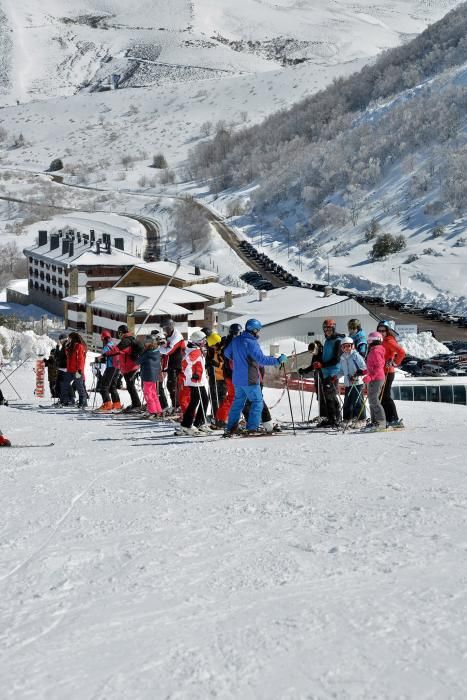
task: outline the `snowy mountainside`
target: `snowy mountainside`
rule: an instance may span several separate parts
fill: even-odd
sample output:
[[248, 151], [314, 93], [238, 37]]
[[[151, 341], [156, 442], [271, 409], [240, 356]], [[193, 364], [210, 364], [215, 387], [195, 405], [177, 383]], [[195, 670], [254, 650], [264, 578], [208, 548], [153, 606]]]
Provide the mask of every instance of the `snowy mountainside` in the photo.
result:
[[72, 0], [0, 0], [0, 93], [6, 102], [72, 94], [79, 90], [108, 88], [113, 74], [119, 75], [122, 88], [228, 76], [244, 72], [254, 73], [304, 61], [319, 65], [340, 65], [363, 57], [367, 59], [415, 34], [458, 3], [454, 0], [395, 2], [384, 0], [376, 6], [368, 0], [349, 6], [346, 0], [299, 2], [292, 0], [259, 3], [252, 0], [215, 0], [145, 0], [132, 4], [119, 0], [85, 0], [78, 5]]

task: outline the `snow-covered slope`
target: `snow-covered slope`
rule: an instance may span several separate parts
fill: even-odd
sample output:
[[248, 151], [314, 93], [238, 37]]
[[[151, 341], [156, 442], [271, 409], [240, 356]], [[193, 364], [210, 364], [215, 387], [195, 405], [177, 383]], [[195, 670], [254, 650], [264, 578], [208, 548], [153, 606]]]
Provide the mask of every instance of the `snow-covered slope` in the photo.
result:
[[[55, 441], [53, 448], [1, 450], [0, 509], [3, 515], [0, 542], [0, 615], [2, 699], [15, 700], [25, 697], [79, 700], [83, 698], [201, 700], [211, 697], [256, 700], [312, 698], [327, 699], [464, 698], [466, 657], [465, 534], [466, 503], [465, 406], [399, 403], [408, 428], [405, 432], [367, 435], [320, 435], [175, 444], [166, 425], [35, 410], [31, 365], [12, 376], [27, 405], [0, 409], [0, 428], [14, 443]], [[287, 417], [287, 400], [284, 396], [272, 414]], [[271, 405], [281, 395], [266, 394]]]
[[95, 89], [100, 85], [109, 87], [111, 74], [119, 74], [122, 85], [128, 87], [205, 78], [219, 78], [244, 72], [254, 73], [284, 65], [308, 61], [316, 65], [341, 65], [359, 58], [370, 58], [382, 49], [397, 45], [408, 36], [414, 35], [458, 3], [454, 0], [396, 2], [385, 0], [376, 5], [368, 0], [350, 6], [346, 0], [298, 2], [294, 0], [279, 0], [271, 2], [216, 0], [145, 0], [132, 4], [122, 0], [85, 0], [78, 5], [72, 0], [0, 0], [0, 89], [6, 102], [71, 94], [83, 88]]

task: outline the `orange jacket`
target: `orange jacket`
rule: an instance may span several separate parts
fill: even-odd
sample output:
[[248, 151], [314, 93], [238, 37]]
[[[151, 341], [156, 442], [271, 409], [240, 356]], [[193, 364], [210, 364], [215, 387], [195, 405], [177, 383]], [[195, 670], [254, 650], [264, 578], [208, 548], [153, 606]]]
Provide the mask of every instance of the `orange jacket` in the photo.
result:
[[399, 345], [394, 337], [390, 333], [386, 333], [382, 344], [385, 351], [386, 373], [395, 373], [395, 367], [399, 366], [406, 356], [405, 350]]

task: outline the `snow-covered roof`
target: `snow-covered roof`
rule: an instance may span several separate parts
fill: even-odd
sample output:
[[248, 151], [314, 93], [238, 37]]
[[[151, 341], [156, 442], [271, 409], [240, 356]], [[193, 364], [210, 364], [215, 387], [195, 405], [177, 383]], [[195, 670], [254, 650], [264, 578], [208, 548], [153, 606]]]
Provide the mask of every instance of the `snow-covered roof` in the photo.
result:
[[[159, 295], [162, 288], [147, 288], [153, 290], [160, 290], [149, 295], [141, 292], [141, 288], [132, 287], [127, 289], [117, 288], [110, 288], [97, 291], [95, 299], [90, 305], [93, 309], [97, 309], [120, 313], [126, 313], [128, 296], [133, 296], [135, 312], [147, 313], [151, 310]], [[152, 311], [152, 314], [169, 315], [169, 316], [186, 315], [190, 313], [187, 309], [171, 301], [165, 295]]]
[[100, 253], [97, 252], [95, 243], [91, 246], [89, 242], [84, 241], [82, 237], [79, 243], [75, 234], [73, 242], [73, 253], [71, 256], [68, 252], [62, 253], [62, 245], [63, 237], [59, 239], [59, 246], [51, 251], [50, 236], [44, 246], [35, 245], [24, 249], [24, 254], [28, 255], [32, 254], [46, 261], [52, 261], [65, 267], [69, 267], [71, 264], [76, 265], [98, 266], [117, 265], [133, 265], [141, 259], [136, 256], [111, 246], [109, 254], [102, 244], [100, 248]]
[[28, 279], [14, 279], [9, 281], [7, 285], [7, 289], [25, 294], [28, 294]]
[[231, 286], [226, 286], [218, 282], [209, 282], [207, 283], [201, 283], [190, 285], [189, 289], [198, 293], [208, 298], [215, 299], [224, 298], [225, 292], [230, 291], [233, 297], [245, 295], [245, 289]]
[[125, 291], [127, 295], [133, 295], [137, 294], [151, 299], [153, 303], [164, 291], [162, 299], [176, 304], [193, 303], [206, 303], [206, 298], [192, 291], [192, 287], [185, 288], [169, 287], [166, 288], [162, 285], [156, 285], [154, 286], [139, 286], [123, 287], [119, 286], [113, 288]]
[[86, 294], [79, 294], [75, 295], [70, 295], [68, 296], [63, 298], [62, 301], [65, 302], [77, 304], [82, 304], [86, 303]]
[[[203, 278], [208, 279], [217, 279], [218, 275], [214, 272], [203, 269], [196, 268], [192, 265], [185, 265], [181, 264], [174, 278], [175, 279], [186, 282], [202, 282]], [[172, 261], [157, 261], [145, 263], [141, 261], [134, 266], [137, 268], [163, 275], [169, 278], [173, 275], [177, 267], [177, 263]], [[199, 269], [199, 274], [197, 274], [196, 269]]]
[[[264, 298], [260, 301], [258, 292], [239, 298], [227, 309], [230, 321], [223, 322], [228, 326], [233, 318], [242, 324], [249, 318], [258, 318], [264, 326], [275, 323], [285, 319], [298, 316], [347, 301], [348, 297], [332, 294], [326, 297], [320, 292], [313, 290], [290, 286], [269, 290]], [[224, 303], [219, 303], [209, 307], [219, 311], [225, 309]]]

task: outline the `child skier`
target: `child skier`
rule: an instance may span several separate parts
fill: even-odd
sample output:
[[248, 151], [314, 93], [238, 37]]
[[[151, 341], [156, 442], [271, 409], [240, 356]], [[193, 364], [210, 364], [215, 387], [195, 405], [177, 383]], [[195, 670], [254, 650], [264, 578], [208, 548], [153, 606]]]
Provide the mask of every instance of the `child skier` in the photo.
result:
[[344, 421], [358, 421], [366, 419], [363, 394], [363, 390], [364, 386], [363, 377], [366, 366], [364, 359], [354, 347], [354, 343], [351, 337], [344, 337], [341, 342], [340, 374], [344, 376], [345, 394], [343, 408], [343, 417]]
[[183, 415], [180, 426], [175, 431], [177, 435], [186, 436], [198, 436], [211, 431], [206, 422], [206, 412], [209, 402], [206, 389], [205, 360], [201, 347], [205, 344], [206, 336], [201, 330], [195, 330], [186, 345], [182, 361], [183, 385], [189, 391], [190, 401]]
[[162, 409], [158, 395], [158, 387], [161, 377], [161, 359], [157, 337], [150, 335], [145, 338], [144, 345], [144, 349], [138, 360], [140, 367], [140, 372], [143, 390], [143, 394], [146, 402], [149, 417], [159, 417], [162, 413]]
[[368, 334], [368, 341], [369, 349], [366, 362], [367, 368], [367, 372], [364, 376], [364, 380], [368, 387], [368, 397], [370, 408], [371, 423], [366, 427], [362, 429], [364, 431], [373, 432], [386, 429], [386, 417], [380, 400], [380, 396], [385, 380], [385, 352], [382, 343], [383, 339], [381, 334], [376, 331]]

